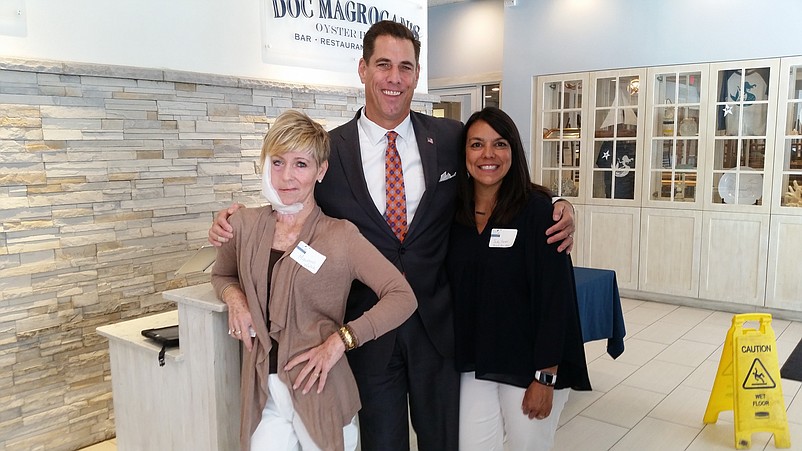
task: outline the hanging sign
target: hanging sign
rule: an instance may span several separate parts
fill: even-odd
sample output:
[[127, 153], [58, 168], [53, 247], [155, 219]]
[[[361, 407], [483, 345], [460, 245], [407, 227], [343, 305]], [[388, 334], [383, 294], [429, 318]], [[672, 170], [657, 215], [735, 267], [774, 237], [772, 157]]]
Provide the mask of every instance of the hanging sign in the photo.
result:
[[[262, 59], [267, 64], [347, 74], [350, 86], [361, 86], [357, 73], [358, 62], [362, 55], [362, 44], [364, 36], [371, 25], [382, 20], [391, 20], [407, 26], [422, 43], [422, 49], [427, 48], [423, 44], [427, 15], [426, 0], [371, 0], [356, 1], [334, 0], [262, 0]], [[337, 77], [319, 80], [321, 84], [331, 84]], [[426, 61], [422, 53], [420, 61]], [[297, 80], [283, 80], [290, 82]]]

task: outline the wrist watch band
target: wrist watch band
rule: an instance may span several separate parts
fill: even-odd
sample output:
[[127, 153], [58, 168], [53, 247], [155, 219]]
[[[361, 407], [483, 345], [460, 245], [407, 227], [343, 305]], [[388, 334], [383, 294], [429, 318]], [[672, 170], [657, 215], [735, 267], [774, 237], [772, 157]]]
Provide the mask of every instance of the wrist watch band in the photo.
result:
[[556, 385], [557, 375], [555, 374], [537, 370], [535, 373], [535, 380], [540, 384], [552, 387]]

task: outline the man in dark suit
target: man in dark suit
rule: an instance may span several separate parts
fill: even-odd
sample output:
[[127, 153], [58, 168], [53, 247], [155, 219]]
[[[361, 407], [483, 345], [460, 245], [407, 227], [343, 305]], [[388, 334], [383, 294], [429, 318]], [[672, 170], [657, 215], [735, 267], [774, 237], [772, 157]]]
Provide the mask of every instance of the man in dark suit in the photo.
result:
[[[454, 366], [453, 308], [444, 265], [457, 187], [458, 152], [461, 141], [462, 125], [457, 121], [435, 118], [411, 111], [411, 104], [420, 71], [419, 61], [420, 43], [411, 31], [398, 23], [383, 21], [373, 25], [364, 37], [363, 56], [359, 63], [359, 75], [365, 86], [366, 106], [351, 121], [331, 131], [332, 146], [328, 172], [315, 192], [318, 203], [327, 215], [347, 219], [357, 225], [363, 235], [405, 274], [417, 297], [419, 309], [398, 329], [347, 353], [357, 382], [363, 407], [359, 414], [362, 451], [409, 450], [408, 419], [410, 415], [421, 451], [458, 450], [459, 375]], [[403, 176], [405, 218], [404, 231], [399, 236], [387, 222], [385, 183], [385, 152], [391, 139], [388, 132], [395, 132], [392, 141], [400, 157]], [[346, 322], [372, 307], [378, 301], [371, 290], [357, 282], [352, 287], [347, 306]], [[570, 250], [572, 244], [573, 220], [572, 210], [559, 203], [555, 208], [555, 219], [563, 219], [551, 229], [550, 243], [567, 238], [561, 246]], [[236, 207], [219, 212], [208, 237], [213, 244], [231, 237], [226, 218]]]

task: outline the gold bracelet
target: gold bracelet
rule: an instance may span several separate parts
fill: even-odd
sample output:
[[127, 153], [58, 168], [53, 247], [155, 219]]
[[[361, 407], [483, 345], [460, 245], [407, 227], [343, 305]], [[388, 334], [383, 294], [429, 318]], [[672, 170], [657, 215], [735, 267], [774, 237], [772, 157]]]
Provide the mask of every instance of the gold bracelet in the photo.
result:
[[349, 326], [345, 325], [338, 329], [338, 333], [345, 346], [347, 352], [357, 347], [358, 345], [357, 341]]

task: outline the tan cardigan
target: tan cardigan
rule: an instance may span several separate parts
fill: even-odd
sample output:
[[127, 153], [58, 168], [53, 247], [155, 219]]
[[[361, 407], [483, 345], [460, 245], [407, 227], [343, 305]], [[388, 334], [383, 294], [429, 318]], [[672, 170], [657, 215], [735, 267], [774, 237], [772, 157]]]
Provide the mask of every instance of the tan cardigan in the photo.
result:
[[[277, 262], [272, 272], [269, 308], [271, 322], [269, 334], [279, 343], [278, 376], [290, 389], [295, 408], [311, 436], [319, 447], [326, 450], [343, 450], [342, 428], [351, 421], [361, 407], [355, 380], [346, 359], [342, 358], [332, 367], [323, 393], [317, 394], [316, 387], [306, 395], [290, 387], [304, 365], [298, 365], [287, 373], [282, 368], [295, 356], [321, 344], [342, 325], [348, 295], [354, 278], [359, 280], [376, 292], [381, 302], [349, 324], [361, 345], [397, 327], [413, 313], [417, 305], [412, 289], [399, 271], [366, 240], [352, 223], [325, 216], [317, 206], [304, 223], [299, 239], [327, 258], [315, 275], [290, 258], [291, 248]], [[245, 451], [250, 449], [250, 438], [259, 423], [267, 399], [268, 353], [271, 346], [265, 321], [268, 301], [267, 273], [276, 220], [270, 206], [237, 211], [229, 220], [234, 230], [234, 238], [219, 249], [211, 280], [218, 295], [229, 285], [238, 284], [246, 295], [256, 334], [255, 345], [251, 353], [243, 348], [241, 387], [241, 448]]]

